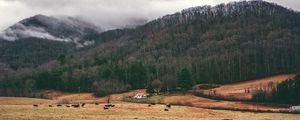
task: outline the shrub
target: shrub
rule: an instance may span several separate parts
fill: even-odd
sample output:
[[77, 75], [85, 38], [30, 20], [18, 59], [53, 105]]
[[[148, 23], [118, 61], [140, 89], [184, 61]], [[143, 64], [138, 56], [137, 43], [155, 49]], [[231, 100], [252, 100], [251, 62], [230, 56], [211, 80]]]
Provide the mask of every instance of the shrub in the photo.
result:
[[253, 94], [252, 99], [254, 101], [259, 102], [263, 102], [270, 101], [270, 97], [269, 99], [268, 94], [266, 91], [262, 90], [258, 90], [257, 92]]

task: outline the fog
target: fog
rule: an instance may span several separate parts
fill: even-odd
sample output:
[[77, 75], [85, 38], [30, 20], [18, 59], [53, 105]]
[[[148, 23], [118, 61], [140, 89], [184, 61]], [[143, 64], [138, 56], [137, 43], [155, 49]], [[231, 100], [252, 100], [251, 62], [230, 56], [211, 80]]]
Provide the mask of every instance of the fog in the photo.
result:
[[[37, 14], [41, 14], [51, 16], [60, 16], [65, 15], [75, 17], [79, 17], [91, 22], [105, 30], [126, 27], [138, 25], [146, 23], [146, 22], [167, 14], [171, 14], [181, 10], [185, 8], [198, 6], [205, 5], [214, 5], [222, 3], [227, 3], [233, 0], [0, 0], [0, 31], [1, 31], [23, 19]], [[295, 10], [300, 10], [300, 1], [296, 0], [266, 0], [268, 1], [276, 3]]]

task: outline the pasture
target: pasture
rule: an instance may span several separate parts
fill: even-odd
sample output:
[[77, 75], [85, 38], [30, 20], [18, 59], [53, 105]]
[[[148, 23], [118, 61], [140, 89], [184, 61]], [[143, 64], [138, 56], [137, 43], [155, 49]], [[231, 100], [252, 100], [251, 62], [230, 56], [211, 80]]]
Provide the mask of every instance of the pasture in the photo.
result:
[[256, 91], [260, 89], [264, 89], [273, 88], [279, 83], [285, 80], [293, 78], [297, 75], [293, 74], [281, 74], [283, 75], [279, 75], [267, 77], [259, 79], [251, 80], [244, 82], [235, 83], [231, 84], [222, 85], [219, 87], [211, 89], [205, 90], [201, 90], [197, 91], [200, 92], [204, 94], [209, 95], [217, 96], [230, 99], [249, 100], [252, 98], [252, 94]]
[[[145, 93], [145, 90], [141, 90], [136, 90], [123, 93], [112, 94], [110, 98], [114, 107], [109, 107], [105, 109], [104, 108], [107, 97], [96, 97], [91, 93], [67, 93], [56, 91], [43, 91], [48, 95], [49, 99], [24, 98], [22, 97], [0, 97], [0, 120], [49, 120], [55, 119], [66, 120], [77, 120], [81, 119], [92, 120], [106, 119], [113, 120], [129, 120], [133, 119], [150, 120], [167, 120], [171, 119], [182, 120], [232, 120], [236, 119], [249, 120], [300, 120], [300, 114], [277, 113], [246, 112], [246, 110], [273, 111], [277, 112], [290, 110], [286, 107], [282, 107], [262, 104], [237, 101], [233, 101], [215, 100], [196, 96], [190, 93], [178, 93], [174, 94], [153, 96], [149, 98], [137, 100], [139, 99], [128, 102], [124, 102], [124, 97], [128, 96], [132, 96], [138, 93]], [[217, 88], [212, 88], [217, 90], [218, 95], [224, 95], [233, 94], [237, 97], [241, 94], [245, 94], [242, 90], [246, 88], [261, 85], [266, 85], [270, 82], [280, 82], [287, 78], [294, 78], [293, 73], [288, 75], [283, 75], [270, 77], [246, 82], [224, 85]], [[85, 103], [84, 107], [73, 107], [71, 106], [78, 103]], [[152, 105], [145, 104], [147, 103], [159, 103], [160, 104]], [[167, 107], [166, 104], [171, 104], [173, 107]], [[225, 110], [213, 110], [215, 109], [227, 109]], [[239, 109], [241, 111], [231, 111]], [[62, 103], [62, 101], [67, 101], [66, 103]], [[61, 104], [61, 107], [56, 105]], [[139, 103], [132, 103], [134, 102], [141, 102]]]
[[236, 111], [214, 110], [198, 108], [183, 106], [173, 106], [167, 111], [163, 110], [167, 107], [164, 105], [153, 105], [150, 107], [146, 104], [131, 103], [119, 102], [114, 102], [116, 106], [107, 110], [103, 109], [104, 104], [96, 105], [92, 104], [88, 104], [82, 108], [68, 108], [64, 106], [58, 107], [49, 107], [45, 105], [41, 105], [38, 107], [34, 107], [31, 105], [0, 105], [0, 119], [3, 120], [42, 120], [46, 119], [51, 120], [51, 119], [70, 120], [77, 120], [81, 119], [92, 120], [106, 119], [119, 120], [141, 119], [142, 120], [167, 120], [171, 119], [184, 120], [223, 120], [239, 119], [248, 120], [266, 120], [270, 119], [275, 120], [298, 120], [300, 117], [300, 115], [294, 114], [268, 113], [263, 113], [241, 112]]

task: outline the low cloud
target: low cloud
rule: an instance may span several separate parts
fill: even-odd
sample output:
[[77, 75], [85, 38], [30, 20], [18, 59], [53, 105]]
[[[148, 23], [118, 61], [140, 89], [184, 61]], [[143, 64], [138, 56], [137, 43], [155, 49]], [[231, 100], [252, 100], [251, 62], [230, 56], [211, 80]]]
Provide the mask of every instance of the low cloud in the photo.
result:
[[[108, 29], [121, 28], [127, 26], [133, 26], [137, 24], [142, 24], [148, 21], [167, 14], [171, 14], [175, 12], [179, 11], [185, 8], [204, 5], [214, 5], [222, 3], [227, 3], [233, 0], [0, 0], [0, 31], [1, 31], [13, 24], [25, 18], [38, 14], [42, 14], [50, 16], [63, 15], [71, 16], [76, 17], [80, 17], [91, 22], [104, 29]], [[266, 0], [271, 2], [275, 2], [281, 5], [298, 10], [300, 9], [300, 1], [294, 0]]]

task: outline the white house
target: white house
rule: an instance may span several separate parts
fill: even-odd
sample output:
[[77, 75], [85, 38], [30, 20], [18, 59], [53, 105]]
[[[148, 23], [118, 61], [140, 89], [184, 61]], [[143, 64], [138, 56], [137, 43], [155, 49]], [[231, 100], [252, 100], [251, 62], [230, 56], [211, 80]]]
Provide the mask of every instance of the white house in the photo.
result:
[[147, 95], [142, 93], [139, 93], [135, 95], [134, 94], [133, 98], [138, 99], [147, 98]]
[[300, 111], [300, 106], [294, 106], [290, 107], [291, 110], [294, 111]]

